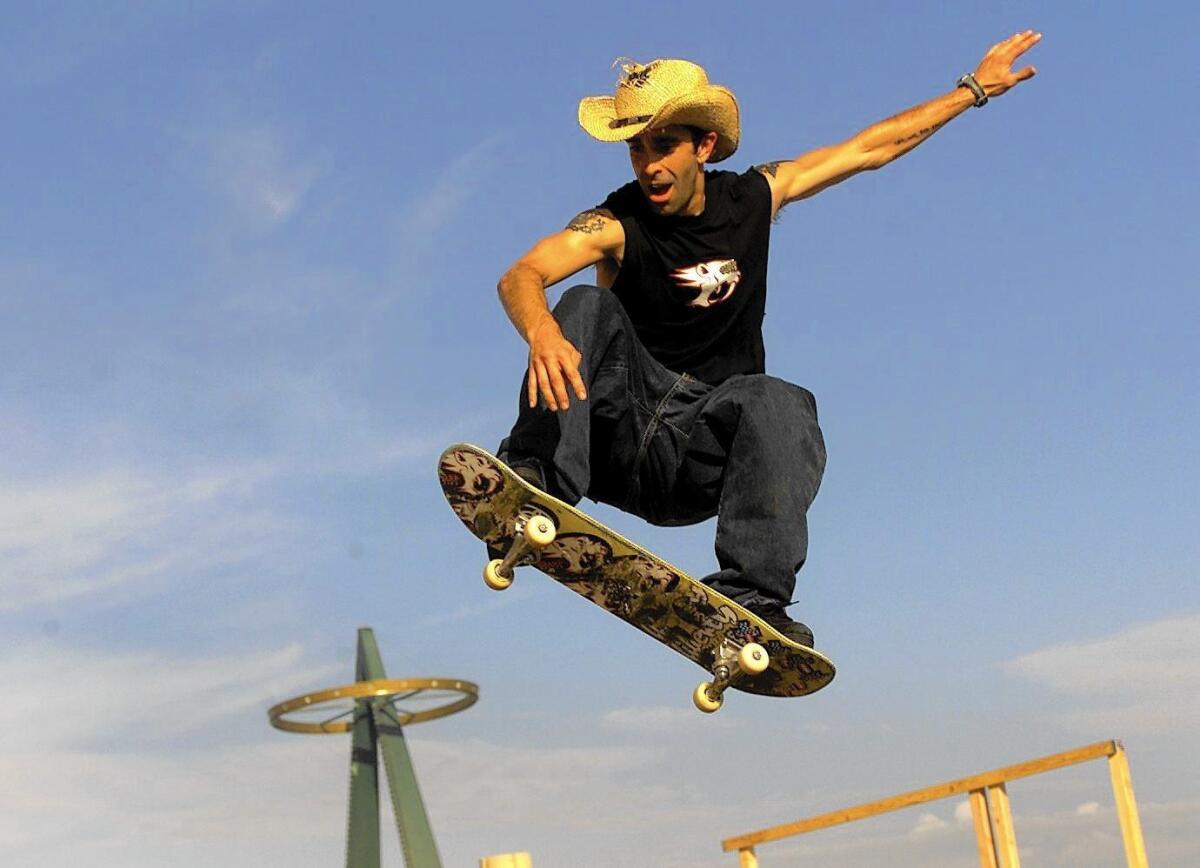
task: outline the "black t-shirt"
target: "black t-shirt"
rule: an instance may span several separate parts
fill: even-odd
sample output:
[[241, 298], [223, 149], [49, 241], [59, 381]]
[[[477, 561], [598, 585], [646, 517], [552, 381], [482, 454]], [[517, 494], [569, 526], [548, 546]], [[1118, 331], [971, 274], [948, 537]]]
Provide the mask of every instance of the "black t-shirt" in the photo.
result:
[[657, 216], [634, 181], [611, 193], [601, 207], [609, 210], [621, 221], [625, 236], [625, 255], [612, 289], [629, 314], [640, 339], [653, 356], [670, 370], [688, 373], [714, 386], [733, 375], [765, 372], [762, 326], [765, 304], [771, 204], [771, 192], [766, 178], [754, 168], [740, 175], [725, 171], [705, 172], [705, 212], [696, 216]]

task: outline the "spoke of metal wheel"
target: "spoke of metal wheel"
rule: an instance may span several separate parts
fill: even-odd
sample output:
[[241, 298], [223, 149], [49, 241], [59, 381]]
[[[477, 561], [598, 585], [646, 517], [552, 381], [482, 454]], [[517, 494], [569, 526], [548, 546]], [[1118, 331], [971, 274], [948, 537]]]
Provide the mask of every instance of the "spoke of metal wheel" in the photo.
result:
[[326, 719], [318, 722], [322, 726], [326, 726], [340, 719], [354, 714], [356, 708], [352, 707], [351, 708]]
[[[390, 707], [379, 709], [379, 713], [390, 718], [393, 723], [400, 728], [413, 718], [413, 714], [408, 712], [398, 712], [398, 710]], [[402, 721], [396, 716], [398, 713], [404, 715], [406, 719]]]
[[386, 702], [394, 706], [396, 702], [403, 701], [414, 696], [418, 696], [425, 692], [420, 689], [415, 689], [402, 694], [397, 694], [386, 699]]

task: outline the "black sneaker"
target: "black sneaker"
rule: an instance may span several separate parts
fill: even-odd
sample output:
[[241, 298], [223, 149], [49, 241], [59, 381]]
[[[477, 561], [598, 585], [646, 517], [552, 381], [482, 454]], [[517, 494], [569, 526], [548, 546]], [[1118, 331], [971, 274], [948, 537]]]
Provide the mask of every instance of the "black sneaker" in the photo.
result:
[[546, 492], [546, 485], [538, 468], [532, 465], [523, 465], [511, 466], [514, 473], [523, 480], [538, 490]]
[[[536, 466], [527, 464], [509, 466], [515, 474], [530, 485], [539, 490], [545, 492], [546, 488], [540, 470]], [[486, 545], [489, 560], [502, 559], [506, 552], [490, 544]]]
[[759, 617], [790, 640], [809, 648], [814, 648], [814, 638], [811, 629], [803, 623], [791, 619], [786, 613], [783, 605], [775, 602], [760, 603], [756, 602], [745, 606], [746, 609]]

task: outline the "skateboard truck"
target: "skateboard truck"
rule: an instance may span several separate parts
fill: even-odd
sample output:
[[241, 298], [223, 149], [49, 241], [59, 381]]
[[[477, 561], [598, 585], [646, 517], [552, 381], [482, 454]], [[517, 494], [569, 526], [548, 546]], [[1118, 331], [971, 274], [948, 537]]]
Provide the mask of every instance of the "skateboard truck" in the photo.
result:
[[506, 590], [514, 579], [513, 567], [536, 560], [536, 552], [556, 539], [557, 528], [553, 517], [537, 507], [527, 505], [521, 508], [514, 523], [514, 535], [512, 544], [503, 558], [490, 560], [483, 572], [484, 583], [493, 590]]
[[727, 636], [714, 654], [715, 663], [713, 669], [714, 680], [702, 682], [693, 693], [693, 702], [700, 711], [710, 713], [717, 711], [723, 703], [723, 692], [741, 675], [752, 675], [760, 673], [767, 669], [770, 662], [768, 653], [759, 643], [751, 642], [739, 645]]

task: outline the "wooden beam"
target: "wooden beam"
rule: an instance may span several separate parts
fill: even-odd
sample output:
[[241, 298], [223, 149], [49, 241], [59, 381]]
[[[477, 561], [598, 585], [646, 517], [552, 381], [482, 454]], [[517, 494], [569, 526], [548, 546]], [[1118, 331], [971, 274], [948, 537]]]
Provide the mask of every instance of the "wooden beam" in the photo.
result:
[[1020, 868], [1020, 864], [1010, 803], [1005, 785], [1001, 783], [988, 788], [989, 809], [995, 826], [997, 848], [1001, 868]]
[[974, 824], [975, 833], [981, 868], [998, 868], [996, 859], [995, 846], [992, 832], [990, 816], [984, 789], [972, 790], [969, 794], [969, 802], [971, 807]]
[[758, 863], [754, 849], [751, 847], [739, 850], [739, 868], [758, 868]]
[[928, 802], [998, 785], [1008, 781], [1103, 757], [1110, 757], [1118, 751], [1117, 741], [1109, 740], [1079, 748], [887, 798], [726, 839], [721, 843], [725, 852], [740, 850], [760, 844]]
[[532, 868], [532, 861], [530, 853], [526, 852], [518, 852], [520, 853], [500, 854], [481, 858], [479, 862], [479, 868]]
[[1109, 769], [1123, 840], [1127, 864], [1131, 868], [1149, 868], [1127, 758], [1122, 744], [1117, 742], [1118, 749], [1109, 759]]

